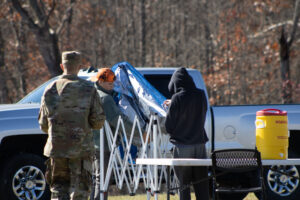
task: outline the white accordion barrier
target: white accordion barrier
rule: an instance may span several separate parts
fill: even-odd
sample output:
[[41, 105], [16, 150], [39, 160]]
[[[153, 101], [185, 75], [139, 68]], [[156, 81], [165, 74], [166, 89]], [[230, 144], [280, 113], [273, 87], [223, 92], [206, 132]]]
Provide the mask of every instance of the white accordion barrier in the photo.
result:
[[[133, 137], [138, 137], [141, 142], [141, 146], [138, 147], [137, 158], [166, 158], [171, 157], [169, 138], [169, 135], [163, 134], [160, 125], [158, 115], [151, 115], [149, 123], [147, 127], [145, 141], [144, 140], [142, 130], [139, 121], [137, 117], [134, 118], [133, 125], [131, 131], [130, 138], [126, 138], [126, 132], [122, 118], [120, 116], [114, 134], [106, 120], [105, 125], [100, 131], [100, 181], [101, 199], [104, 199], [104, 192], [107, 192], [111, 178], [114, 178], [117, 188], [121, 190], [123, 187], [127, 187], [128, 193], [130, 195], [135, 195], [138, 188], [143, 186], [147, 194], [147, 199], [149, 199], [153, 194], [156, 200], [158, 198], [158, 194], [162, 187], [162, 183], [165, 183], [167, 179], [167, 175], [166, 166], [136, 165], [130, 151], [132, 145]], [[106, 175], [104, 173], [104, 141], [107, 137], [110, 153], [110, 157]], [[170, 186], [174, 187], [178, 186], [178, 181], [175, 175], [171, 177]], [[123, 148], [124, 153], [122, 156], [119, 148], [120, 144]], [[103, 136], [105, 131], [106, 137]], [[123, 137], [120, 142], [119, 138]]]

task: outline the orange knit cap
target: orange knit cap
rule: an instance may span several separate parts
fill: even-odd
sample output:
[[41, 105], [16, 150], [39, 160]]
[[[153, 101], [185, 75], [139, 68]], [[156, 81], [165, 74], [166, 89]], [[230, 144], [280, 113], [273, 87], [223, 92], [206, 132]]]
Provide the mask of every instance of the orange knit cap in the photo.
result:
[[114, 82], [116, 78], [114, 72], [109, 68], [101, 68], [97, 74], [95, 75], [97, 76], [91, 77], [91, 81], [94, 82], [98, 82], [96, 81], [101, 80], [105, 82]]

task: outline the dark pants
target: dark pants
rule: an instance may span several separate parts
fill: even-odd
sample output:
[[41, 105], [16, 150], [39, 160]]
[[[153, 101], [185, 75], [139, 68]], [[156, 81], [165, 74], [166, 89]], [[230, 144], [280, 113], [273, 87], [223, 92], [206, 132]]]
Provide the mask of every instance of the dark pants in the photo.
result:
[[[99, 200], [100, 198], [100, 153], [101, 152], [97, 151], [96, 152], [93, 163], [93, 185], [91, 194], [90, 199], [93, 200]], [[108, 166], [109, 161], [110, 153], [109, 151], [105, 151], [104, 154], [104, 178], [105, 178]], [[104, 199], [107, 200], [108, 196], [108, 192], [104, 193]]]
[[[207, 167], [183, 167], [177, 166], [179, 167], [175, 167], [175, 172], [180, 184], [180, 200], [191, 200], [190, 191], [190, 185], [192, 182], [196, 197], [197, 200], [209, 200], [209, 182], [207, 179], [208, 175], [208, 171]], [[174, 158], [206, 158], [206, 151], [205, 144], [198, 144], [196, 145], [175, 145], [173, 155]], [[201, 181], [202, 179], [206, 179], [205, 181]]]

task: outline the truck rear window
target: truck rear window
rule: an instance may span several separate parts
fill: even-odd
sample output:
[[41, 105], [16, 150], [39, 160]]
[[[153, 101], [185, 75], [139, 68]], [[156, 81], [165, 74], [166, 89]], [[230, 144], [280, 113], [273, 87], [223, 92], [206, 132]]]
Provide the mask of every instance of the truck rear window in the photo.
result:
[[171, 78], [171, 75], [163, 75], [165, 74], [157, 75], [150, 75], [144, 74], [144, 76], [147, 80], [148, 81], [163, 95], [168, 99], [172, 98], [171, 97], [171, 96], [168, 89], [168, 85]]

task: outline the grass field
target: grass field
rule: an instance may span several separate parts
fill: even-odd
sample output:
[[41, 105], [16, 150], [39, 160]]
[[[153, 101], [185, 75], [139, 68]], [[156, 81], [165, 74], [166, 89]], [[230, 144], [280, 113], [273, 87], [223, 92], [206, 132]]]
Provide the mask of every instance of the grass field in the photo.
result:
[[[142, 185], [141, 183], [141, 185], [137, 191], [136, 195], [132, 196], [129, 195], [127, 190], [124, 187], [122, 190], [116, 189], [118, 188], [114, 185], [111, 185], [109, 189], [109, 195], [108, 200], [145, 200], [147, 199], [147, 195], [144, 189], [140, 189], [143, 188]], [[166, 189], [164, 184], [162, 187], [162, 193], [158, 195], [158, 199], [161, 200], [166, 200]], [[242, 200], [258, 200], [254, 194], [255, 193], [250, 193]], [[175, 195], [170, 195], [170, 200], [179, 200], [179, 196], [177, 194]], [[194, 193], [192, 191], [191, 196], [191, 200], [196, 200]], [[156, 199], [152, 195], [150, 199], [152, 200]], [[194, 189], [192, 188], [191, 188], [192, 190]]]
[[[147, 198], [146, 193], [145, 195], [137, 194], [139, 195], [131, 196], [127, 195], [119, 196], [109, 196], [108, 200], [146, 200]], [[253, 193], [249, 193], [246, 198], [243, 199], [245, 200], [257, 200], [257, 199]], [[162, 193], [161, 195], [160, 193], [158, 199], [162, 200], [166, 199], [166, 193]], [[179, 199], [178, 195], [171, 195], [170, 198], [172, 200], [179, 200]], [[192, 194], [192, 200], [194, 200], [196, 199], [193, 193]], [[152, 195], [151, 200], [155, 199], [154, 198]]]

